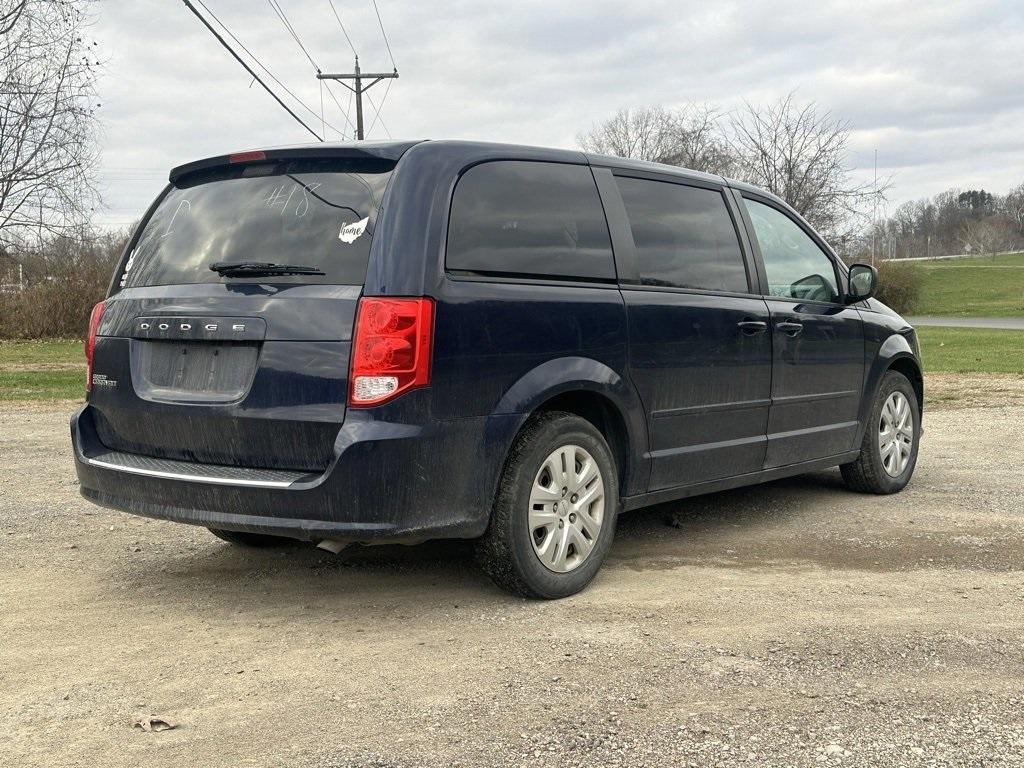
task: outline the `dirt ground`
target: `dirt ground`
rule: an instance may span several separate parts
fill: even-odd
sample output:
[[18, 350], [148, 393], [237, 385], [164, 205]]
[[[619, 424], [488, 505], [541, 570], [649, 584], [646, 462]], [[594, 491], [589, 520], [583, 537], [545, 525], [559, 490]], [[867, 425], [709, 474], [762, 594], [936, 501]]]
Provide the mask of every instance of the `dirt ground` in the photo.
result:
[[[71, 463], [65, 406], [0, 406], [0, 766], [700, 766], [1022, 766], [1024, 755], [1024, 379], [930, 379], [931, 407], [916, 476], [907, 491], [891, 498], [851, 494], [833, 470], [624, 515], [609, 561], [589, 591], [568, 600], [544, 603], [513, 599], [490, 585], [475, 569], [462, 542], [370, 549], [336, 556], [300, 545], [273, 551], [241, 551], [198, 529], [93, 508], [79, 497]], [[177, 721], [176, 730], [146, 733], [131, 724], [145, 714]]]

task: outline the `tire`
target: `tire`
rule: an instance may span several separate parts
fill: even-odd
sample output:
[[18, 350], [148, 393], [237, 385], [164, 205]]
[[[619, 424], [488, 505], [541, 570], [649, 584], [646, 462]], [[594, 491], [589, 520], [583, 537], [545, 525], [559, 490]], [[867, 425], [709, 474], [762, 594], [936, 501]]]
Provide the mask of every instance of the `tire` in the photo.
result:
[[256, 548], [266, 548], [286, 545], [292, 541], [288, 538], [256, 533], [244, 532], [223, 529], [207, 528], [213, 535], [234, 545]]
[[[482, 568], [498, 585], [515, 594], [531, 598], [554, 599], [570, 596], [584, 589], [596, 575], [613, 541], [620, 502], [617, 468], [606, 440], [592, 424], [576, 415], [554, 411], [539, 414], [528, 421], [515, 440], [501, 477], [488, 529], [476, 545], [476, 557]], [[553, 469], [574, 461], [571, 475], [555, 477]]]
[[[839, 468], [849, 489], [863, 493], [890, 494], [901, 491], [908, 483], [915, 469], [921, 431], [919, 401], [911, 383], [904, 375], [891, 370], [884, 375], [870, 412], [858, 459]], [[887, 424], [903, 425], [903, 429], [891, 429], [888, 434], [893, 434], [897, 445], [892, 451], [883, 456], [883, 446], [887, 444]], [[904, 456], [903, 446], [907, 438], [912, 440]], [[886, 408], [891, 402], [893, 409], [886, 414]], [[905, 404], [905, 408], [900, 408], [900, 403]]]

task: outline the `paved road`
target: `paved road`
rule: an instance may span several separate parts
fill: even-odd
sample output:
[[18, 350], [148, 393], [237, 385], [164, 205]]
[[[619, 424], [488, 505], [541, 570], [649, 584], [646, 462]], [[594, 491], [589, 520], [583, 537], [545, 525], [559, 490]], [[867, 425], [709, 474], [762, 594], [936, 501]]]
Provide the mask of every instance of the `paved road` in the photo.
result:
[[[1005, 389], [1024, 390], [1014, 379], [958, 376], [956, 390], [985, 400], [932, 400], [916, 476], [905, 492], [891, 497], [850, 493], [833, 470], [624, 515], [606, 566], [590, 589], [567, 600], [544, 603], [514, 599], [491, 586], [472, 564], [465, 545], [433, 542], [416, 547], [371, 548], [337, 557], [307, 546], [245, 551], [220, 542], [202, 529], [125, 515], [89, 505], [78, 496], [67, 435], [68, 408], [0, 408], [0, 768], [48, 768], [52, 766], [260, 768], [577, 768], [594, 765], [624, 768], [835, 768], [1022, 767], [1024, 735], [1024, 398], [1011, 405]], [[131, 722], [150, 713], [174, 719], [177, 730], [145, 734]], [[950, 378], [929, 377], [926, 392], [939, 394]]]
[[913, 316], [904, 318], [914, 326], [938, 326], [968, 328], [978, 328], [1024, 330], [1024, 317], [1003, 317], [999, 318], [983, 317], [920, 316]]

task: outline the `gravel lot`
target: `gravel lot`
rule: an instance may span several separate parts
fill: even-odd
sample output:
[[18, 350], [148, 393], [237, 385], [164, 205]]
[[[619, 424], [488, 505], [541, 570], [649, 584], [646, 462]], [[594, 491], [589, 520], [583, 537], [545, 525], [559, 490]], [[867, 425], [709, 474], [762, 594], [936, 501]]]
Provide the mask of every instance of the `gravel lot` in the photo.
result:
[[[365, 550], [337, 557], [300, 545], [270, 552], [237, 550], [199, 529], [132, 517], [90, 506], [78, 497], [67, 439], [68, 406], [0, 405], [0, 766], [563, 766], [586, 765], [671, 766], [1024, 766], [1024, 408], [1020, 380], [999, 379], [1013, 394], [987, 397], [976, 376], [968, 398], [955, 398], [954, 380], [930, 382], [941, 396], [928, 416], [916, 478], [899, 497], [869, 497], [848, 493], [833, 471], [627, 514], [604, 572], [586, 593], [560, 602], [538, 603], [509, 598], [479, 575], [460, 542]], [[175, 730], [149, 734], [131, 725], [143, 715], [161, 715], [180, 723]]]

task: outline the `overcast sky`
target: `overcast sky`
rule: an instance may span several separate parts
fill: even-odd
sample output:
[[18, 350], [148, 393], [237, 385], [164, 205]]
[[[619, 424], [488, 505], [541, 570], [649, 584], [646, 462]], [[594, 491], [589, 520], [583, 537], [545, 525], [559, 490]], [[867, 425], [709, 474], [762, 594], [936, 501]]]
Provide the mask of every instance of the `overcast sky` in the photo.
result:
[[[935, 2], [726, 2], [587, 0], [518, 0], [514, 2], [377, 0], [401, 78], [394, 83], [369, 138], [468, 138], [573, 147], [576, 135], [622, 107], [707, 101], [728, 110], [747, 100], [758, 104], [796, 90], [800, 99], [813, 100], [852, 124], [851, 165], [870, 179], [874, 149], [878, 149], [879, 175], [895, 175], [890, 205], [962, 185], [1003, 192], [1024, 180], [1024, 2], [1020, 0], [943, 0]], [[302, 142], [312, 138], [261, 90], [178, 0], [102, 0], [94, 33], [108, 61], [99, 88], [104, 129], [102, 171], [109, 224], [127, 223], [141, 214], [164, 183], [169, 167], [200, 157], [253, 147]], [[320, 92], [311, 64], [267, 3], [260, 0], [206, 0], [208, 8], [286, 85], [317, 114], [302, 113], [319, 132]], [[323, 71], [351, 71], [353, 55], [327, 0], [279, 0], [297, 34]], [[366, 70], [389, 70], [391, 62], [370, 0], [333, 0]], [[352, 135], [341, 109], [325, 94], [325, 120]], [[349, 106], [346, 89], [336, 85], [334, 92], [343, 107]], [[386, 82], [369, 92], [380, 106]], [[374, 122], [375, 110], [367, 104], [367, 126]]]

